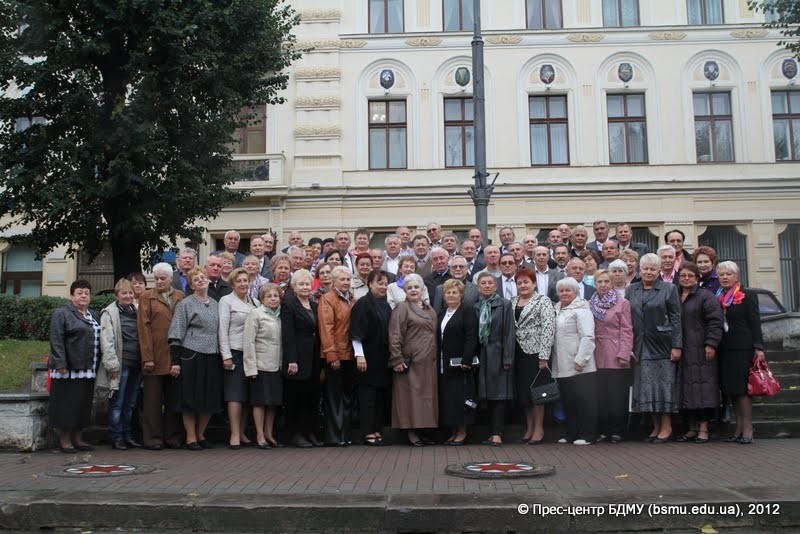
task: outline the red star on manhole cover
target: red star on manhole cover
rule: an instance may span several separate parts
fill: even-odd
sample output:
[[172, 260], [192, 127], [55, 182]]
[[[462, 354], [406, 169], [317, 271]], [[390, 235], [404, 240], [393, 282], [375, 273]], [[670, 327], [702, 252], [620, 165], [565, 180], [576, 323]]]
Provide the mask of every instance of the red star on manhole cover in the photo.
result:
[[136, 469], [134, 466], [126, 465], [114, 465], [103, 464], [99, 465], [91, 465], [68, 468], [64, 472], [77, 475], [91, 475], [98, 474], [102, 475], [119, 474], [127, 473]]
[[496, 462], [489, 463], [480, 463], [465, 466], [467, 470], [475, 472], [494, 473], [521, 473], [532, 470], [533, 466], [524, 463]]

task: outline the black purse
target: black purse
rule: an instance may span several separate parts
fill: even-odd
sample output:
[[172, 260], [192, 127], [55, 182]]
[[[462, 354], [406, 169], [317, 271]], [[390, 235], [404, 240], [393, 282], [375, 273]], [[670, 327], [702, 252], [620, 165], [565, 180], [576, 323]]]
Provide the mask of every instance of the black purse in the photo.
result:
[[529, 387], [529, 392], [531, 403], [534, 405], [542, 405], [554, 402], [560, 399], [560, 391], [556, 380], [552, 376], [550, 372], [551, 382], [538, 385], [534, 385], [541, 371], [541, 368]]

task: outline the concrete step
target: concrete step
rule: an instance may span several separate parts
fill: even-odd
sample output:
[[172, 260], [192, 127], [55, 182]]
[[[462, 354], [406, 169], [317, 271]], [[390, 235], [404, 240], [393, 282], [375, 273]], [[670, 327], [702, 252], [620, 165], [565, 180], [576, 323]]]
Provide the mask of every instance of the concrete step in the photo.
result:
[[768, 361], [769, 367], [773, 374], [779, 377], [783, 376], [783, 375], [800, 374], [800, 360], [792, 360], [790, 361]]
[[783, 386], [783, 382], [781, 380], [782, 389], [778, 394], [772, 397], [755, 397], [753, 401], [755, 406], [757, 405], [782, 403], [791, 404], [797, 404], [800, 411], [800, 387], [794, 385], [795, 389], [791, 389]]
[[800, 361], [800, 351], [794, 350], [782, 350], [767, 350], [766, 353], [767, 360], [771, 366], [774, 362], [793, 361]]
[[800, 417], [800, 404], [786, 403], [765, 403], [755, 404], [754, 402], [753, 411], [753, 418], [768, 420], [781, 419], [791, 419], [796, 417]]
[[791, 387], [800, 387], [800, 373], [792, 373], [788, 374], [777, 375], [778, 379], [781, 386], [782, 390], [787, 389]]

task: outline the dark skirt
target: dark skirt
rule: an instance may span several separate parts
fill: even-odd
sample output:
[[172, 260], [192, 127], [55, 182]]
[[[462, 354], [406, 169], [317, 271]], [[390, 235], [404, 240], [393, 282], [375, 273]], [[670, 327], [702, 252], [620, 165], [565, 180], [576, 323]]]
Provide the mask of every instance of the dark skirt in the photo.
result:
[[271, 372], [259, 371], [256, 377], [249, 379], [249, 401], [252, 406], [281, 406], [283, 403], [283, 377], [279, 371]]
[[223, 384], [221, 359], [219, 354], [209, 354], [196, 352], [182, 347], [180, 363], [181, 370], [178, 378], [179, 386], [179, 401], [175, 411], [184, 412], [209, 414], [220, 410], [222, 406], [222, 384]]
[[642, 360], [635, 365], [634, 370], [633, 399], [633, 411], [641, 413], [678, 413], [677, 372], [676, 363], [668, 359], [650, 359]]
[[83, 429], [90, 425], [95, 380], [86, 378], [60, 378], [51, 380], [49, 403], [49, 423], [51, 427], [61, 430], [76, 429]]
[[720, 384], [723, 394], [729, 397], [743, 396], [747, 394], [747, 387], [749, 376], [749, 371], [753, 364], [753, 349], [749, 350], [724, 350], [719, 353]]
[[473, 424], [475, 419], [475, 410], [466, 406], [465, 401], [470, 400], [477, 402], [474, 374], [472, 370], [467, 371], [459, 369], [445, 369], [444, 374], [439, 375], [439, 425], [445, 427], [454, 427]]
[[248, 391], [247, 378], [244, 373], [243, 360], [243, 352], [237, 350], [231, 349], [232, 360], [235, 367], [232, 371], [224, 371], [223, 377], [224, 391], [224, 402], [241, 402], [243, 403], [248, 401]]
[[514, 362], [515, 382], [515, 387], [518, 405], [525, 407], [532, 406], [530, 395], [529, 393], [531, 384], [540, 385], [546, 384], [552, 381], [550, 371], [546, 369], [540, 371], [538, 355], [531, 355], [524, 353], [517, 343]]

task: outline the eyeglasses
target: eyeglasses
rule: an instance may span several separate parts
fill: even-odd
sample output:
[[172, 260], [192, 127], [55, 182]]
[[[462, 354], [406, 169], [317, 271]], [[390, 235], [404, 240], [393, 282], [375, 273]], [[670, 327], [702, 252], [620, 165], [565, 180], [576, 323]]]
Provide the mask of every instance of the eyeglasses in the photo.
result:
[[459, 269], [466, 269], [466, 265], [451, 265], [450, 268], [454, 270]]
[[513, 261], [504, 261], [499, 263], [501, 264], [499, 265], [513, 265], [517, 264]]

